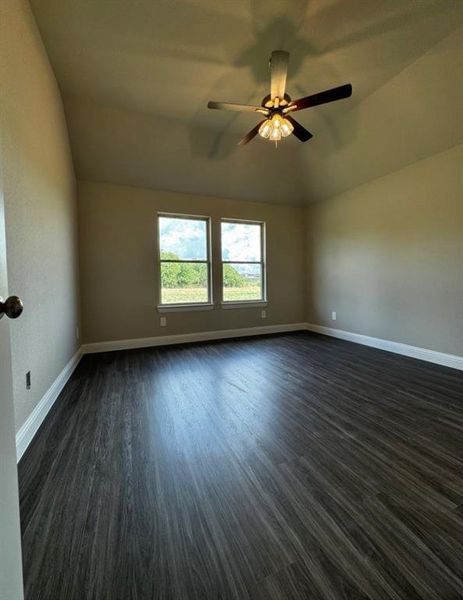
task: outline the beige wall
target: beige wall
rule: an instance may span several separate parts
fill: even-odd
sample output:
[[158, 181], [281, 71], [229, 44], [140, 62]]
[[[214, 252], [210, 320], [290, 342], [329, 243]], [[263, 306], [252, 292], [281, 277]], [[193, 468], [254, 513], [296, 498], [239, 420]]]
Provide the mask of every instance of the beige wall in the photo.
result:
[[[463, 145], [459, 145], [368, 183], [307, 209], [308, 229], [308, 321], [314, 323], [463, 356]], [[331, 320], [331, 311], [337, 311], [337, 322]]]
[[[12, 343], [13, 386], [17, 429], [22, 425], [49, 387], [77, 349], [76, 330], [78, 323], [78, 287], [75, 182], [61, 100], [58, 89], [28, 4], [25, 0], [2, 0], [0, 14], [0, 36], [2, 43], [0, 74], [0, 105], [2, 162], [4, 185], [9, 292], [21, 296], [25, 306], [24, 315], [11, 327]], [[30, 369], [32, 376], [32, 388], [26, 391], [25, 376]]]
[[[304, 320], [305, 300], [304, 208], [281, 206], [167, 192], [82, 181], [78, 183], [83, 336], [85, 342], [94, 342], [276, 324], [300, 322]], [[159, 328], [159, 315], [156, 309], [158, 301], [158, 271], [156, 263], [156, 211], [165, 211], [212, 216], [214, 256], [220, 256], [217, 246], [220, 217], [264, 220], [267, 231], [268, 292], [267, 318], [262, 320], [260, 308], [221, 309], [218, 304], [212, 311], [168, 313], [167, 327]], [[213, 266], [215, 272], [214, 285], [215, 299], [220, 298], [219, 263]]]

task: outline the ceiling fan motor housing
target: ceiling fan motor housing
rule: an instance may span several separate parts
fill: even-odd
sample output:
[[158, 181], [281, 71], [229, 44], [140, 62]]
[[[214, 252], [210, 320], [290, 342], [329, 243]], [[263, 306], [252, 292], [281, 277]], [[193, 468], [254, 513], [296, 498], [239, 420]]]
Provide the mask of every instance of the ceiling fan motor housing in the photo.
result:
[[[274, 99], [273, 101], [270, 94], [269, 94], [263, 98], [261, 105], [266, 108], [270, 109], [274, 107]], [[283, 107], [288, 105], [291, 101], [291, 97], [286, 93], [285, 92], [283, 99], [277, 99], [279, 100], [278, 104]]]

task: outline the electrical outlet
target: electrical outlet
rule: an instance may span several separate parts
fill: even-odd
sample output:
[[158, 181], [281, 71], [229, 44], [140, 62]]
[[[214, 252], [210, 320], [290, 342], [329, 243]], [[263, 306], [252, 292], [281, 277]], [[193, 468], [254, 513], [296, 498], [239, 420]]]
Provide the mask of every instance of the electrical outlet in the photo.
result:
[[26, 388], [28, 391], [31, 387], [31, 373], [29, 370], [26, 374]]
[[165, 327], [167, 325], [167, 321], [166, 317], [162, 316], [161, 318], [160, 316], [160, 325], [161, 327]]
[[266, 316], [266, 311], [267, 310], [263, 309], [261, 311], [261, 318], [264, 319], [265, 319], [267, 315]]
[[337, 315], [336, 311], [332, 311], [331, 316], [332, 320], [335, 321], [336, 321], [337, 317]]

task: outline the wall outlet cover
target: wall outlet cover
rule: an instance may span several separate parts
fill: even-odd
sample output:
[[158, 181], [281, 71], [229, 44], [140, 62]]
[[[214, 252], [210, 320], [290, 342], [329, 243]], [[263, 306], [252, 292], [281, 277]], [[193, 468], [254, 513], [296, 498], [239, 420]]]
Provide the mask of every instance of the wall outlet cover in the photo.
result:
[[337, 314], [336, 311], [332, 311], [331, 317], [334, 322], [337, 318]]
[[167, 318], [163, 316], [161, 317], [160, 318], [160, 325], [161, 327], [165, 327], [167, 324]]

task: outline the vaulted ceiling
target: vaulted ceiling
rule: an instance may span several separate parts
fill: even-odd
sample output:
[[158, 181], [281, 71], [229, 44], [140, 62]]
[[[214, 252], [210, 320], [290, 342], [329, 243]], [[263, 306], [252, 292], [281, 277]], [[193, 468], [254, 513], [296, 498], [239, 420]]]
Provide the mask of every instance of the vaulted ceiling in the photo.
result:
[[[77, 175], [85, 179], [179, 191], [274, 202], [300, 204], [326, 198], [463, 141], [463, 86], [460, 80], [463, 66], [463, 2], [457, 0], [110, 0], [30, 0], [63, 96]], [[235, 144], [257, 121], [256, 115], [207, 110], [208, 99], [257, 103], [268, 93], [268, 57], [275, 48], [291, 52], [288, 91], [295, 98], [348, 82], [353, 83], [353, 98], [299, 113], [297, 118], [316, 136], [306, 144], [288, 138], [277, 148], [258, 138], [244, 148]]]

